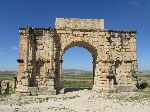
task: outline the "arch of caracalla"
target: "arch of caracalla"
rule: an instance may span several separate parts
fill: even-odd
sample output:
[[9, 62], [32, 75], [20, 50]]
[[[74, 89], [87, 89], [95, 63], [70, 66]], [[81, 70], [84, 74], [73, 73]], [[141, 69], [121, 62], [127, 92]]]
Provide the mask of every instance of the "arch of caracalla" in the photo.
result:
[[20, 46], [18, 64], [18, 70], [16, 94], [24, 95], [45, 94], [55, 94], [59, 93], [62, 89], [62, 64], [63, 62], [62, 57], [65, 51], [70, 48], [75, 46], [79, 46], [84, 48], [88, 50], [92, 54], [93, 60], [93, 76], [94, 82], [92, 90], [95, 91], [132, 91], [135, 87], [136, 80], [138, 69], [137, 65], [136, 52], [136, 31], [124, 31], [108, 30], [104, 28], [104, 19], [89, 19], [67, 18], [56, 18], [55, 27], [44, 28], [40, 28], [24, 27], [19, 29], [20, 35]]

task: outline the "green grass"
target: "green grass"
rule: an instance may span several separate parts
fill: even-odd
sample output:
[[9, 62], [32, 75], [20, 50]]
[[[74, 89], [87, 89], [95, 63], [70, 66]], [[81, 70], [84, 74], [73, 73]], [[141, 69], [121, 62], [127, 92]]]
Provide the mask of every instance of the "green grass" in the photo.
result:
[[140, 74], [138, 78], [140, 82], [147, 82], [148, 84], [148, 86], [143, 90], [141, 91], [143, 92], [150, 93], [150, 74], [142, 74], [141, 76]]
[[[62, 77], [63, 83], [63, 87], [66, 88], [87, 88], [85, 87], [90, 88], [92, 88], [93, 84], [93, 75], [88, 73], [89, 74], [65, 74], [61, 75], [64, 77]], [[140, 82], [147, 82], [148, 84], [147, 88], [141, 91], [146, 92], [150, 92], [150, 74], [142, 74], [141, 76], [140, 74], [138, 78]]]
[[93, 84], [93, 82], [91, 81], [68, 81], [64, 80], [63, 83], [63, 87], [66, 88], [92, 88]]
[[63, 87], [66, 88], [92, 88], [93, 84], [93, 75], [91, 74], [63, 74], [62, 81], [63, 79]]
[[9, 80], [14, 79], [12, 78], [16, 76], [16, 74], [14, 74], [6, 72], [0, 72], [0, 81], [5, 80]]
[[[64, 88], [92, 88], [93, 84], [93, 74], [91, 73], [84, 73], [80, 74], [82, 73], [76, 74], [71, 73], [69, 74], [70, 73], [66, 73], [62, 75], [63, 85]], [[148, 83], [148, 87], [142, 91], [145, 92], [150, 92], [150, 74], [142, 74], [141, 76], [140, 74], [138, 78], [140, 82], [146, 82]], [[12, 78], [16, 76], [16, 74], [9, 72], [0, 72], [0, 81], [5, 80], [9, 80], [14, 79]]]
[[10, 94], [1, 94], [0, 92], [0, 102], [2, 97], [3, 98], [10, 96]]
[[[89, 73], [85, 74], [87, 73], [79, 74], [70, 74], [66, 73], [68, 74], [63, 74], [62, 81], [63, 79], [63, 87], [66, 88], [92, 88], [93, 84], [93, 75]], [[5, 80], [9, 80], [14, 79], [12, 78], [16, 76], [17, 75], [8, 72], [0, 72], [0, 81]]]

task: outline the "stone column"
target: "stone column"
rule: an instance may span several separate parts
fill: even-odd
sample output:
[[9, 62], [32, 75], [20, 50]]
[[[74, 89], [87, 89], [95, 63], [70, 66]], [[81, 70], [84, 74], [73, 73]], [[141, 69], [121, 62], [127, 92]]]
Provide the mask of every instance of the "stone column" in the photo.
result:
[[25, 34], [26, 32], [25, 36], [26, 35], [25, 39], [26, 37], [26, 41], [25, 54], [25, 59], [24, 63], [25, 61], [24, 71], [28, 71], [28, 64], [29, 50], [29, 29], [26, 29], [26, 30]]
[[50, 78], [53, 78], [54, 76], [53, 62], [53, 58], [54, 48], [54, 41], [53, 34], [51, 34], [51, 38], [50, 47]]
[[49, 82], [47, 82], [48, 88], [47, 93], [48, 95], [55, 94], [56, 94], [56, 90], [54, 88], [54, 71], [53, 64], [54, 58], [53, 60], [54, 48], [54, 36], [53, 38], [54, 34], [54, 31], [53, 33], [52, 29], [50, 29], [50, 40], [51, 38], [50, 47], [50, 69], [49, 76], [50, 74], [50, 79], [46, 80]]
[[93, 65], [93, 84], [94, 86], [95, 78], [95, 69], [96, 63], [95, 65], [95, 61], [94, 58], [92, 63]]
[[25, 36], [26, 42], [25, 47], [25, 51], [24, 66], [24, 71], [21, 78], [21, 85], [18, 86], [15, 92], [16, 92], [17, 95], [30, 95], [29, 86], [29, 78], [30, 80], [29, 76], [28, 65], [29, 51], [29, 35], [30, 31], [29, 33], [30, 28], [28, 27], [26, 27], [25, 30]]
[[60, 94], [64, 94], [63, 84], [62, 79], [62, 72], [63, 74], [62, 68], [63, 60], [61, 58], [59, 61], [60, 68], [58, 69], [60, 69], [59, 74], [59, 78], [58, 76], [59, 84], [58, 82], [59, 86], [59, 92]]
[[26, 42], [25, 49], [25, 53], [24, 66], [24, 71], [21, 79], [23, 87], [24, 86], [29, 86], [29, 76], [28, 65], [29, 51], [29, 30], [28, 26], [25, 30], [25, 36]]
[[56, 92], [57, 94], [64, 93], [64, 89], [61, 87], [63, 87], [62, 84], [62, 66], [63, 60], [61, 59], [57, 59], [56, 58], [55, 63], [57, 63], [57, 67], [56, 65], [57, 68], [55, 73], [56, 73], [54, 77], [55, 86]]
[[107, 76], [106, 76], [109, 81], [109, 86], [108, 91], [111, 92], [115, 91], [116, 90], [114, 84], [115, 74], [115, 70], [114, 66], [110, 65], [109, 66], [107, 75], [108, 74]]
[[137, 90], [138, 89], [136, 85], [138, 85], [137, 74], [135, 68], [135, 64], [134, 66], [132, 63], [130, 72], [131, 80], [131, 85], [132, 83], [131, 87], [132, 85], [132, 90]]

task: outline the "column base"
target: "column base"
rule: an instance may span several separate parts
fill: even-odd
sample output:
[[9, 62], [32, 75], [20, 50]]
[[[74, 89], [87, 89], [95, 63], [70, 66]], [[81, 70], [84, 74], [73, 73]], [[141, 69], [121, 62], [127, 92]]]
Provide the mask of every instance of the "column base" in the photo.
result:
[[49, 79], [42, 85], [38, 85], [38, 87], [31, 87], [30, 85], [30, 88], [27, 84], [29, 83], [25, 83], [29, 80], [25, 79], [20, 80], [23, 82], [21, 83], [25, 85], [18, 85], [16, 91], [15, 89], [15, 93], [16, 95], [25, 96], [34, 95], [32, 96], [41, 95], [56, 95], [57, 92], [56, 91], [54, 87], [54, 80], [53, 79]]
[[21, 87], [16, 89], [15, 92], [16, 95], [19, 96], [30, 96], [31, 94], [30, 90], [29, 92], [29, 87], [25, 86], [21, 86]]
[[44, 87], [28, 87], [28, 89], [23, 88], [21, 89], [16, 89], [15, 94], [18, 96], [29, 96], [34, 95], [32, 96], [43, 95], [56, 95], [56, 90], [54, 88]]

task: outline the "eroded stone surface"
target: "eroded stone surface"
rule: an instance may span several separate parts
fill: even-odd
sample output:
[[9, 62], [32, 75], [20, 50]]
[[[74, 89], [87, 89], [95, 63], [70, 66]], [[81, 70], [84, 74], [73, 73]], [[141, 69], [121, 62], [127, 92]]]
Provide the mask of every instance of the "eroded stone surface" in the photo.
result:
[[[62, 64], [63, 62], [62, 57], [66, 50], [72, 47], [76, 46], [80, 46], [88, 50], [92, 54], [93, 58], [94, 81], [93, 90], [98, 91], [102, 91], [115, 90], [128, 91], [132, 90], [133, 82], [135, 85], [135, 75], [137, 75], [138, 68], [137, 64], [136, 53], [136, 31], [120, 31], [108, 30], [104, 29], [104, 21], [101, 19], [71, 19], [57, 18], [56, 23], [54, 28], [30, 28], [26, 27], [24, 28], [20, 28], [20, 45], [19, 56], [18, 63], [19, 61], [18, 70], [18, 83], [17, 88], [22, 88], [24, 79], [22, 78], [25, 71], [26, 55], [28, 55], [28, 74], [27, 76], [29, 79], [26, 78], [29, 82], [28, 86], [40, 87], [45, 87], [54, 88], [59, 91], [62, 87]], [[29, 50], [29, 54], [26, 54], [26, 41], [27, 37], [29, 42], [28, 48]], [[52, 74], [52, 77], [49, 75]]]
[[73, 18], [68, 19], [70, 18], [56, 18], [55, 27], [56, 28], [63, 28], [78, 29], [104, 29], [104, 20], [102, 19], [87, 19]]

